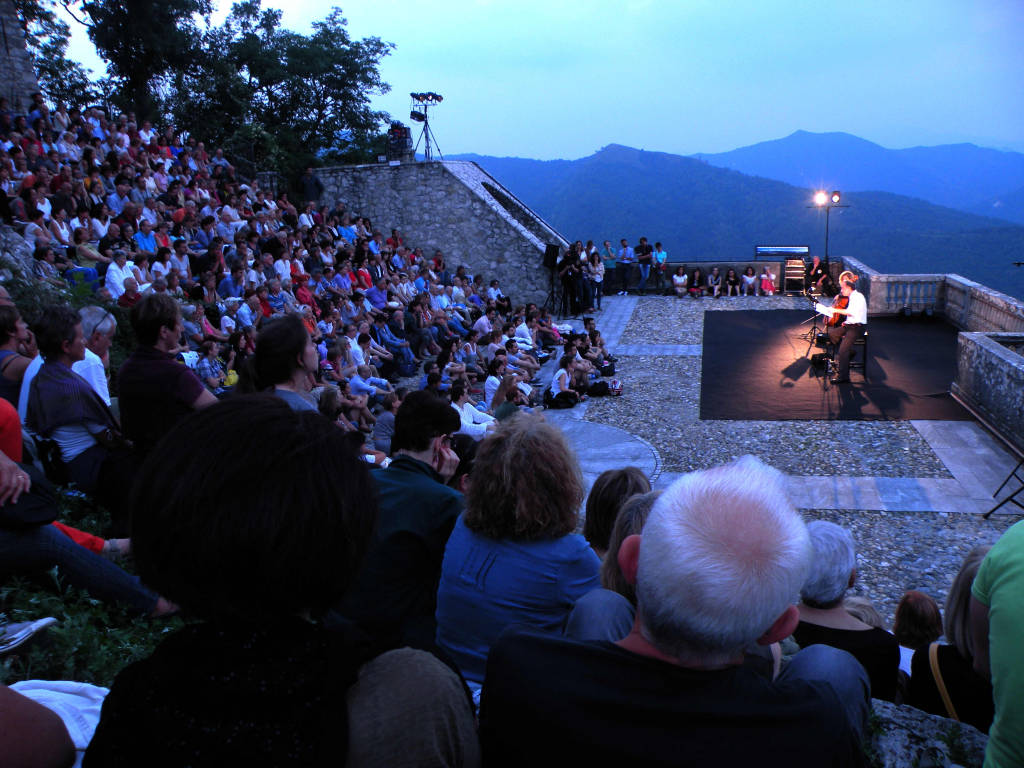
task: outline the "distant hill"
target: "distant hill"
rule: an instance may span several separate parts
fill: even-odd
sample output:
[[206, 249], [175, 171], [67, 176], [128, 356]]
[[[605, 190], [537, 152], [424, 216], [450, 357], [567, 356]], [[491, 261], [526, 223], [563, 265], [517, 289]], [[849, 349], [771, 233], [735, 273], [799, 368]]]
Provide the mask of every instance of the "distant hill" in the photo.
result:
[[814, 133], [798, 131], [785, 138], [764, 142], [723, 153], [694, 155], [712, 165], [785, 182], [799, 187], [840, 189], [844, 192], [879, 190], [922, 199], [940, 205], [1002, 218], [1024, 225], [1024, 154], [984, 148], [967, 144], [890, 150], [847, 133]]
[[[713, 166], [699, 159], [611, 145], [590, 156], [574, 161], [546, 161], [466, 155], [449, 158], [474, 160], [569, 239], [618, 240], [626, 236], [633, 244], [641, 234], [663, 242], [673, 261], [749, 259], [756, 244], [810, 245], [813, 253], [823, 253], [825, 213], [808, 207], [810, 190]], [[1024, 227], [885, 192], [852, 192], [843, 196], [850, 208], [835, 210], [831, 216], [830, 253], [835, 256], [851, 255], [880, 270], [892, 272], [955, 272], [1024, 299], [1024, 268], [1014, 268], [1009, 262], [1024, 259]]]

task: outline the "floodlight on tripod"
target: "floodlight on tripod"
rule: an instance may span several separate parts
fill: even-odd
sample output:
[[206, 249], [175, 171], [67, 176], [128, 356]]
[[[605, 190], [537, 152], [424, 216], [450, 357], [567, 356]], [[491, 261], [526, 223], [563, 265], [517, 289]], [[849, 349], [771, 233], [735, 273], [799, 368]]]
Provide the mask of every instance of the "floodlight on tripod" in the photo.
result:
[[439, 157], [443, 160], [443, 156], [438, 148], [437, 143], [429, 124], [429, 109], [443, 101], [443, 96], [433, 92], [413, 92], [409, 94], [412, 101], [410, 112], [410, 119], [423, 124], [423, 128], [415, 146], [414, 151], [418, 150], [421, 140], [424, 144], [424, 161], [431, 161], [433, 157], [433, 151], [436, 150]]
[[808, 207], [812, 207], [820, 209], [824, 208], [826, 212], [825, 241], [825, 264], [829, 265], [829, 223], [830, 213], [833, 208], [848, 208], [848, 205], [841, 205], [841, 193], [837, 190], [833, 190], [830, 195], [823, 190], [818, 190], [813, 196], [813, 205]]

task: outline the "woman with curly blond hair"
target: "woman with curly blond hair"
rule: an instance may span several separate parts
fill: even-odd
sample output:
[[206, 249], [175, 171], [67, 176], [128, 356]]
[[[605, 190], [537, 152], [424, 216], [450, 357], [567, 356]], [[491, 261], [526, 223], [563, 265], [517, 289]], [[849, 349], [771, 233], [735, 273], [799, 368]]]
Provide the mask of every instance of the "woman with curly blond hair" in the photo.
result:
[[437, 602], [437, 643], [455, 662], [473, 690], [478, 691], [483, 681], [487, 656], [492, 643], [506, 627], [515, 624], [558, 633], [576, 600], [599, 585], [600, 561], [583, 537], [575, 533], [583, 491], [579, 464], [561, 432], [538, 415], [522, 414], [504, 423], [480, 444], [470, 479], [465, 511], [456, 523], [446, 547]]

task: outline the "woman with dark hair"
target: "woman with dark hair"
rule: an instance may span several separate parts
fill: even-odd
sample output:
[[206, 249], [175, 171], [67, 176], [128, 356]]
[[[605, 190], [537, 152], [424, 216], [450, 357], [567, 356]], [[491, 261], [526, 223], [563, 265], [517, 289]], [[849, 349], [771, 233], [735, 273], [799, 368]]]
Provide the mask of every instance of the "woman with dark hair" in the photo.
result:
[[25, 372], [37, 353], [35, 338], [22, 318], [17, 308], [12, 304], [0, 305], [0, 395], [17, 409], [22, 382]]
[[622, 503], [609, 535], [607, 552], [602, 558], [600, 572], [601, 587], [589, 592], [578, 600], [567, 618], [564, 635], [577, 640], [604, 640], [615, 642], [627, 636], [632, 628], [635, 616], [636, 598], [635, 586], [626, 579], [618, 563], [618, 556], [621, 545], [628, 536], [640, 534], [660, 491], [649, 491], [631, 496]]
[[317, 351], [301, 319], [295, 315], [286, 315], [267, 322], [257, 336], [255, 351], [247, 360], [246, 375], [240, 383], [240, 392], [269, 391], [286, 402], [295, 411], [317, 411], [316, 406], [310, 394], [319, 362]]
[[471, 687], [478, 691], [482, 683], [489, 647], [505, 628], [514, 624], [558, 632], [575, 600], [598, 586], [599, 560], [582, 537], [575, 533], [583, 490], [580, 468], [561, 431], [537, 415], [523, 415], [502, 424], [479, 445], [466, 498], [466, 511], [457, 521], [446, 546], [437, 598], [437, 643], [458, 666]]
[[707, 288], [705, 275], [703, 271], [700, 267], [696, 267], [692, 273], [689, 282], [688, 293], [694, 298], [701, 298], [705, 293]]
[[[140, 576], [201, 620], [165, 639], [150, 657], [129, 666], [118, 675], [104, 703], [101, 718], [83, 764], [89, 766], [180, 765], [314, 765], [329, 762], [347, 765], [477, 765], [480, 759], [471, 709], [457, 676], [429, 654], [405, 648], [378, 655], [364, 636], [348, 624], [329, 629], [318, 619], [350, 586], [369, 544], [376, 517], [375, 494], [365, 462], [359, 460], [348, 435], [317, 413], [294, 413], [272, 396], [231, 398], [193, 416], [170, 432], [144, 467], [133, 497], [133, 507], [149, 512], [136, 525], [133, 549]], [[204, 453], [195, 446], [217, 444], [231, 434], [233, 450]], [[252, 476], [276, 478], [272, 483], [252, 484]]]
[[576, 358], [574, 353], [566, 353], [559, 359], [559, 366], [545, 394], [545, 406], [551, 408], [572, 408], [581, 398], [578, 392], [572, 388], [573, 376], [576, 366]]
[[740, 279], [741, 283], [740, 288], [740, 295], [753, 296], [757, 296], [757, 278], [753, 266], [747, 266]]
[[730, 267], [727, 271], [723, 282], [722, 289], [725, 296], [740, 296], [740, 280], [734, 268]]
[[611, 533], [620, 509], [624, 502], [635, 495], [649, 492], [651, 488], [649, 478], [635, 465], [619, 469], [603, 471], [594, 482], [586, 501], [583, 535], [599, 557], [603, 558], [608, 550]]

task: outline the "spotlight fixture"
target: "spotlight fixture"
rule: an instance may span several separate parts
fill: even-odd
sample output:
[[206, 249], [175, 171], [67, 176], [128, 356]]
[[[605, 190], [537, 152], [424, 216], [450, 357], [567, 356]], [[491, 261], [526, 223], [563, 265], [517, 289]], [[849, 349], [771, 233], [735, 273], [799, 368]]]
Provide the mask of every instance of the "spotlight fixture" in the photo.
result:
[[[424, 159], [429, 162], [433, 159], [433, 151], [436, 147], [436, 140], [430, 127], [430, 108], [434, 107], [443, 101], [443, 96], [434, 92], [410, 92], [412, 103], [410, 109], [410, 120], [423, 124], [423, 130], [413, 150], [414, 157], [421, 141], [424, 141]], [[442, 154], [438, 148], [438, 155]]]
[[820, 206], [824, 206], [828, 201], [828, 197], [824, 191], [819, 191], [815, 193], [813, 200], [815, 205]]
[[840, 191], [833, 191], [831, 194], [831, 204], [835, 205], [839, 204], [841, 199]]

